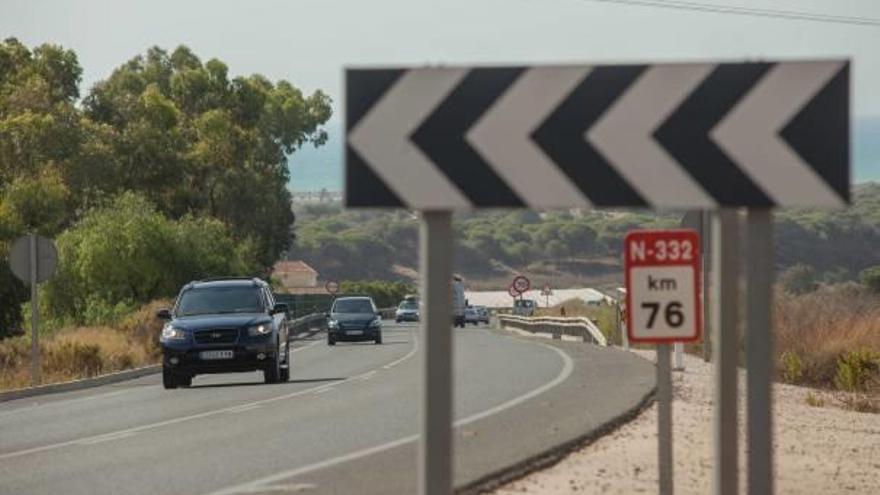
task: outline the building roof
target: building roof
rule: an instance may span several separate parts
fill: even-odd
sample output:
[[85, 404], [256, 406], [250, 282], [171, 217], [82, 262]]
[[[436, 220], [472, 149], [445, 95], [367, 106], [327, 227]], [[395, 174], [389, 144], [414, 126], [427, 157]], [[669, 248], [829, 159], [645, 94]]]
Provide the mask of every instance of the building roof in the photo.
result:
[[282, 261], [276, 262], [273, 268], [273, 272], [278, 273], [306, 273], [317, 274], [317, 272], [303, 261], [296, 260], [298, 261]]

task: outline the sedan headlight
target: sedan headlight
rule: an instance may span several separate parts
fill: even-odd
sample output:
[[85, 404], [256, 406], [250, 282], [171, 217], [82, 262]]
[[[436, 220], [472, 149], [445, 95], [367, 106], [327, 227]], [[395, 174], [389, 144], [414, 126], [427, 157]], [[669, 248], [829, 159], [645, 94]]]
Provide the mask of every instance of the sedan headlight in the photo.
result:
[[185, 331], [182, 329], [174, 327], [168, 324], [163, 327], [161, 334], [161, 341], [176, 341], [185, 340], [187, 336]]
[[248, 328], [248, 334], [253, 337], [254, 336], [262, 336], [266, 335], [270, 333], [272, 329], [270, 324], [264, 323], [265, 324], [256, 325]]

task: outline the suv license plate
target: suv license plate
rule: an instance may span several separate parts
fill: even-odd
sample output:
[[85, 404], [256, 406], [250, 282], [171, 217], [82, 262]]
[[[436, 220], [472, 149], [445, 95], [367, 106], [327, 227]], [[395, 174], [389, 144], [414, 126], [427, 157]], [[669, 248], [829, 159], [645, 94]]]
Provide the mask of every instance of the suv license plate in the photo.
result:
[[353, 336], [358, 335], [362, 335], [364, 331], [360, 330], [351, 330], [346, 332], [346, 335], [351, 335]]
[[199, 353], [199, 357], [203, 360], [233, 359], [234, 355], [233, 350], [217, 350], [215, 351], [203, 351]]

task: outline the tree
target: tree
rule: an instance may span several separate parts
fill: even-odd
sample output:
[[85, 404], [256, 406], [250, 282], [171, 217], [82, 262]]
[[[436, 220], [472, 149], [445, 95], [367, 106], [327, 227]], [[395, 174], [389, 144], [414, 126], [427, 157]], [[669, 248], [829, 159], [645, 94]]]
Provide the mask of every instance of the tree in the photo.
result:
[[779, 279], [785, 291], [797, 295], [808, 293], [814, 291], [817, 287], [815, 270], [811, 266], [804, 264], [796, 264], [783, 272]]
[[880, 265], [876, 265], [865, 269], [859, 273], [859, 279], [862, 284], [868, 287], [875, 292], [880, 292]]

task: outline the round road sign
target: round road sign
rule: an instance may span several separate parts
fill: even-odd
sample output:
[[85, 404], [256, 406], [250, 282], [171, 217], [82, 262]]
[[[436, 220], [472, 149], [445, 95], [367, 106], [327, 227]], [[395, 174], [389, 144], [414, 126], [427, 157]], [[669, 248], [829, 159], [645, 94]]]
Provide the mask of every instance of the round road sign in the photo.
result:
[[512, 285], [508, 287], [508, 292], [511, 297], [515, 298], [521, 295], [520, 293], [516, 291], [515, 287]]
[[338, 293], [339, 289], [339, 284], [337, 281], [333, 280], [328, 280], [325, 284], [325, 289], [328, 293], [333, 294], [334, 294]]
[[527, 292], [530, 288], [530, 283], [529, 279], [524, 276], [520, 275], [513, 279], [512, 286], [517, 292], [521, 294]]
[[[26, 283], [30, 283], [31, 277], [31, 235], [25, 235], [16, 240], [9, 254], [9, 262], [10, 268], [14, 275]], [[36, 246], [36, 283], [43, 282], [54, 274], [57, 264], [57, 251], [52, 240], [38, 235], [34, 235]]]

